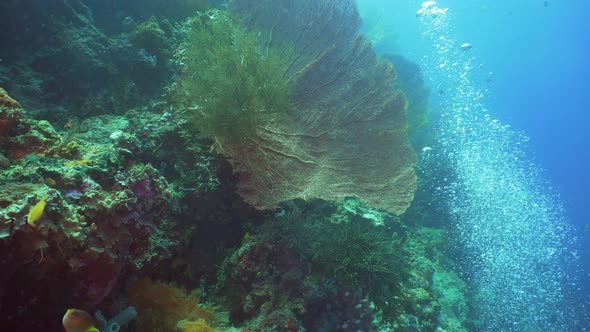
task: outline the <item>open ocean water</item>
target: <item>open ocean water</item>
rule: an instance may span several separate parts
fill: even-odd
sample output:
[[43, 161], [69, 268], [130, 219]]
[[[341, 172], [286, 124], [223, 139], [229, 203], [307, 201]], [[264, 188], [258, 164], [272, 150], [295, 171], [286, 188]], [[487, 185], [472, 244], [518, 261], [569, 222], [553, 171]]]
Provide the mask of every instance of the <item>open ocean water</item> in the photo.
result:
[[434, 187], [448, 205], [453, 233], [460, 249], [458, 260], [476, 295], [475, 318], [486, 331], [582, 331], [588, 329], [588, 301], [590, 293], [590, 246], [589, 213], [590, 176], [588, 172], [590, 133], [590, 102], [587, 78], [590, 73], [590, 25], [587, 15], [590, 5], [584, 1], [427, 1], [362, 1], [358, 2], [365, 19], [365, 29], [380, 52], [402, 54], [420, 64], [432, 93], [430, 116], [437, 119], [433, 124], [436, 140], [422, 151], [428, 156], [427, 168], [450, 164], [454, 174], [437, 179], [438, 185]]

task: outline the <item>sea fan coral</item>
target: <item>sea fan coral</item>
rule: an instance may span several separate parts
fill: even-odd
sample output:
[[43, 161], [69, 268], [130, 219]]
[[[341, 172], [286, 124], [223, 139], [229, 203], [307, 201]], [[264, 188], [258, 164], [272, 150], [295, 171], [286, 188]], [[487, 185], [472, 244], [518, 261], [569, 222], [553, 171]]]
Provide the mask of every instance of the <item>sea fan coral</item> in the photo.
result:
[[[300, 198], [319, 198], [337, 201], [352, 195], [375, 207], [402, 214], [412, 201], [416, 185], [415, 165], [416, 157], [406, 138], [406, 101], [400, 92], [395, 91], [395, 73], [391, 64], [378, 62], [369, 42], [356, 32], [360, 22], [355, 3], [351, 1], [264, 1], [236, 0], [231, 2], [230, 9], [243, 19], [244, 25], [258, 36], [259, 59], [268, 59], [278, 52], [285, 61], [279, 69], [280, 81], [285, 86], [293, 86], [290, 106], [277, 109], [276, 103], [266, 104], [258, 91], [268, 91], [269, 86], [265, 83], [245, 95], [239, 95], [243, 103], [227, 103], [223, 119], [227, 128], [249, 125], [247, 130], [242, 130], [238, 139], [229, 131], [212, 133], [220, 151], [227, 156], [234, 169], [240, 176], [238, 191], [245, 200], [260, 209], [277, 207], [280, 202]], [[225, 56], [211, 57], [209, 67], [222, 68], [224, 73], [237, 71], [240, 75], [226, 75], [216, 80], [205, 80], [197, 73], [202, 67], [200, 62], [187, 62], [189, 67], [183, 83], [193, 86], [228, 86], [227, 78], [238, 77], [247, 82], [256, 82], [256, 76], [240, 77], [251, 73], [243, 68], [257, 63], [244, 60], [228, 63]], [[199, 116], [198, 130], [220, 125], [218, 117]], [[194, 104], [198, 104], [210, 97], [186, 89]], [[214, 55], [216, 48], [228, 49], [228, 43], [213, 43], [205, 49]], [[203, 45], [193, 44], [185, 54], [190, 54], [194, 48], [203, 49]], [[277, 85], [276, 75], [272, 75], [272, 84]], [[215, 32], [213, 27], [200, 28]], [[221, 20], [216, 16], [211, 25]], [[234, 100], [236, 95], [225, 95]], [[263, 66], [268, 60], [259, 60]], [[241, 86], [237, 80], [233, 87]], [[266, 116], [262, 121], [252, 121]]]

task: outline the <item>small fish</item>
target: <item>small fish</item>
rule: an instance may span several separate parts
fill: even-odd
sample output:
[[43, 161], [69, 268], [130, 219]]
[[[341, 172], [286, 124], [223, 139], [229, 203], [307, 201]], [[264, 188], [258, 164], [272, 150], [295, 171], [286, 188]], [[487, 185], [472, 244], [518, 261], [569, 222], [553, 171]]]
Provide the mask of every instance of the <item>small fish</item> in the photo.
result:
[[43, 214], [44, 210], [46, 206], [46, 201], [48, 197], [49, 196], [45, 196], [36, 205], [32, 207], [27, 217], [27, 223], [31, 226], [35, 228], [38, 226], [38, 222], [39, 222]]
[[62, 324], [67, 332], [100, 332], [98, 328], [96, 328], [94, 320], [90, 314], [85, 311], [77, 309], [68, 309], [65, 314], [62, 320]]
[[461, 50], [462, 50], [466, 51], [471, 49], [473, 47], [472, 45], [468, 43], [465, 43], [460, 46]]
[[52, 188], [56, 187], [57, 183], [53, 178], [48, 177], [44, 179], [45, 184]]

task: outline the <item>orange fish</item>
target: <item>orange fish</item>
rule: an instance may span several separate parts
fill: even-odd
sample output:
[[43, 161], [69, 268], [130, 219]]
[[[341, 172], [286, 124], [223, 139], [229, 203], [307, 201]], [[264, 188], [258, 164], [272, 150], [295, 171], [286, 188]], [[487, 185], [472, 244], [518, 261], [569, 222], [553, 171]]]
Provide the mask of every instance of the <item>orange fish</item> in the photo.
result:
[[62, 324], [67, 332], [101, 332], [95, 326], [94, 320], [90, 314], [85, 311], [77, 309], [68, 309], [65, 314], [62, 320]]

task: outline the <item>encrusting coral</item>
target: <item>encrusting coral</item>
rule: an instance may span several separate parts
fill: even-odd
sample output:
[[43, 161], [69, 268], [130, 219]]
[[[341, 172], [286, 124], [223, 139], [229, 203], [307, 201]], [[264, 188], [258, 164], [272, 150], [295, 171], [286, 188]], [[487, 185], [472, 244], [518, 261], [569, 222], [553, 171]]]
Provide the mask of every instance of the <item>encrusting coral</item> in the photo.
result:
[[[6, 169], [2, 170], [0, 198], [0, 268], [3, 272], [0, 281], [0, 316], [12, 317], [4, 322], [9, 326], [19, 319], [19, 306], [27, 306], [27, 312], [48, 312], [58, 316], [69, 307], [76, 306], [91, 311], [108, 296], [116, 286], [123, 271], [139, 269], [166, 258], [177, 242], [167, 238], [174, 235], [167, 220], [171, 212], [167, 205], [172, 200], [170, 184], [149, 164], [124, 162], [125, 149], [112, 143], [106, 134], [106, 141], [98, 142], [96, 131], [104, 131], [104, 124], [95, 120], [86, 122], [87, 130], [95, 133], [82, 132], [71, 138], [80, 143], [78, 157], [92, 162], [65, 159], [56, 152], [61, 144], [67, 144], [48, 122], [33, 120], [15, 101], [11, 101], [2, 89], [2, 100], [9, 101], [0, 105], [0, 119], [14, 119], [9, 128], [0, 137], [0, 145], [7, 161]], [[42, 321], [28, 319], [29, 326], [43, 325]]]
[[0, 88], [0, 154], [10, 159], [20, 159], [32, 153], [41, 154], [45, 153], [49, 148], [58, 144], [60, 140], [60, 136], [47, 121], [35, 121], [26, 114], [19, 102], [12, 98], [8, 94], [4, 89]]

